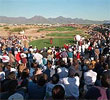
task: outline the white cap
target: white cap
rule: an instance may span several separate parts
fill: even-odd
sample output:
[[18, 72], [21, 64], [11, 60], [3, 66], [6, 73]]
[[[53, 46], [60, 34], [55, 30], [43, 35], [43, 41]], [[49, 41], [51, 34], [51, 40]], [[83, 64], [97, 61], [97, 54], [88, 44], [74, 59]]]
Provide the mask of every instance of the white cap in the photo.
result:
[[33, 49], [31, 48], [30, 47], [29, 51], [33, 52]]
[[17, 52], [16, 50], [14, 53], [15, 55], [19, 53]]
[[72, 52], [72, 50], [73, 49], [69, 48], [69, 51]]

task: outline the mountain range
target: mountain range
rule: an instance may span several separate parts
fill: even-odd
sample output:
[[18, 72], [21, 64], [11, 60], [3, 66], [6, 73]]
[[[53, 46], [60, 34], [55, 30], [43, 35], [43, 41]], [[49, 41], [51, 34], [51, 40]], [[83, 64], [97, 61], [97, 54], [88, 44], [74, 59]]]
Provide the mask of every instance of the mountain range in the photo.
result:
[[108, 20], [100, 21], [87, 20], [86, 18], [86, 20], [79, 18], [73, 18], [75, 19], [71, 18], [66, 18], [61, 16], [54, 18], [47, 18], [40, 16], [35, 16], [31, 18], [19, 17], [12, 17], [0, 16], [0, 23], [15, 24], [57, 24], [55, 23], [63, 24], [68, 24], [72, 23], [79, 24], [102, 24], [108, 22], [110, 22], [110, 20], [106, 21]]

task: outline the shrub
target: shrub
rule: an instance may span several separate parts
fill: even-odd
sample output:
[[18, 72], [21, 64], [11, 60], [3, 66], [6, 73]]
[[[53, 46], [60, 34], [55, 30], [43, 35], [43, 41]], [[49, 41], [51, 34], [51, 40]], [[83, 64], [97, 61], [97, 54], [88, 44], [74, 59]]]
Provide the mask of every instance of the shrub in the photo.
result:
[[4, 27], [5, 30], [11, 29], [8, 27]]

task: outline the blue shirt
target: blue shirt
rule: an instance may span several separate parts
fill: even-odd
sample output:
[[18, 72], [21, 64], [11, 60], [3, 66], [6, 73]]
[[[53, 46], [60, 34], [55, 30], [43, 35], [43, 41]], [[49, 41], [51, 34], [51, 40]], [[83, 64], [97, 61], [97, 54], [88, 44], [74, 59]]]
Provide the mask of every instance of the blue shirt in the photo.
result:
[[30, 82], [28, 83], [28, 87], [29, 99], [32, 100], [34, 99], [39, 100], [44, 99], [44, 98], [46, 91], [46, 86], [44, 85], [45, 86], [41, 86], [37, 85], [37, 83]]
[[68, 56], [69, 58], [73, 58], [73, 53], [72, 52], [68, 52]]

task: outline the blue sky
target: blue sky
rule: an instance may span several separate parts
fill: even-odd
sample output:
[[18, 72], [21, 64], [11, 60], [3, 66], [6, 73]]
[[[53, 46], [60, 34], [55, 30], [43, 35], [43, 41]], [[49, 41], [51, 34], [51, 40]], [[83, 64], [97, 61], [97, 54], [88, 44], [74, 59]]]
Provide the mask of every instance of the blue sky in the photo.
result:
[[52, 17], [56, 17], [61, 16], [75, 18], [80, 18], [94, 20], [110, 20], [110, 0], [0, 0], [0, 16], [18, 17], [25, 17], [29, 18], [34, 16], [37, 15], [43, 16], [47, 18]]

